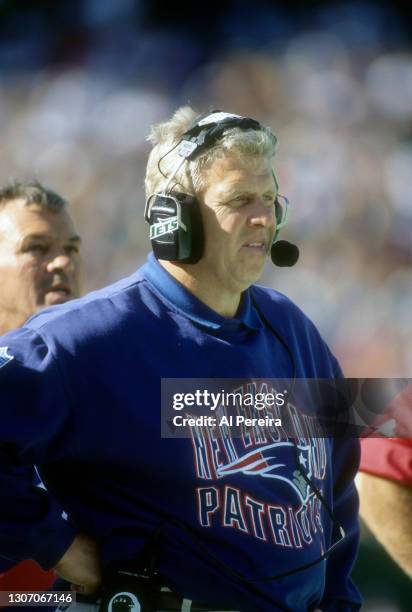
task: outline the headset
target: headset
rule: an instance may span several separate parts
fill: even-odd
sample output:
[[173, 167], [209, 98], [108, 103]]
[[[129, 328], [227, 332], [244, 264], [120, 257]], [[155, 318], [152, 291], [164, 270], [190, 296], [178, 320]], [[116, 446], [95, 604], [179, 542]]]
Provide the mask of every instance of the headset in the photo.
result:
[[[157, 259], [193, 264], [198, 262], [203, 255], [205, 239], [199, 201], [192, 195], [173, 191], [170, 186], [177, 173], [185, 162], [191, 161], [210, 148], [230, 129], [236, 127], [242, 130], [262, 130], [263, 126], [254, 119], [213, 109], [210, 113], [199, 116], [182, 136], [180, 140], [166, 155], [176, 149], [179, 158], [166, 183], [163, 192], [150, 195], [147, 200], [144, 213], [145, 219], [150, 226], [150, 238], [153, 251]], [[274, 204], [275, 208], [276, 228], [273, 243], [277, 240], [280, 231], [286, 224], [288, 219], [289, 203], [285, 196], [277, 195]], [[277, 192], [278, 186], [275, 174], [273, 173]], [[295, 261], [291, 264], [274, 262], [280, 265], [293, 265]]]

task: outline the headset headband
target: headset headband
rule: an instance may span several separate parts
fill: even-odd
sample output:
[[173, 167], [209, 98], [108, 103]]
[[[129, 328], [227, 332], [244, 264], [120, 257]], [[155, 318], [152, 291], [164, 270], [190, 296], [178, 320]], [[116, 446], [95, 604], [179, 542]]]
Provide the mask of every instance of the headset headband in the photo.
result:
[[[209, 149], [221, 138], [225, 131], [231, 128], [238, 127], [243, 130], [262, 130], [263, 126], [256, 120], [251, 118], [225, 112], [218, 110], [214, 110], [197, 117], [191, 125], [182, 136], [180, 141], [176, 147], [179, 157], [163, 189], [162, 194], [167, 195], [170, 184], [185, 161], [192, 161], [205, 150]], [[145, 220], [150, 223], [150, 212], [152, 196], [147, 199], [144, 214]]]
[[192, 160], [200, 154], [204, 150], [213, 146], [217, 140], [219, 140], [226, 130], [231, 128], [238, 127], [243, 130], [253, 129], [257, 131], [261, 130], [263, 126], [257, 121], [251, 118], [241, 116], [224, 112], [219, 110], [215, 110], [197, 118], [187, 131], [182, 136], [181, 142], [189, 142], [195, 147], [190, 147], [191, 151], [186, 155], [182, 154], [187, 160]]

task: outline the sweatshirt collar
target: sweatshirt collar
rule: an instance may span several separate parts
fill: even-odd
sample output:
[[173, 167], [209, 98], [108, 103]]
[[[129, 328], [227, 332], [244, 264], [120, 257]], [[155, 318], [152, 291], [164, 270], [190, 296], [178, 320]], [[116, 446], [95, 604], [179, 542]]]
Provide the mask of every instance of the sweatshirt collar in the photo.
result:
[[143, 276], [161, 296], [187, 317], [199, 325], [213, 329], [222, 329], [235, 331], [242, 328], [257, 330], [263, 327], [262, 322], [252, 303], [249, 289], [243, 292], [238, 311], [234, 318], [225, 318], [210, 308], [191, 293], [166, 270], [160, 265], [153, 253], [149, 253], [146, 264], [140, 269]]

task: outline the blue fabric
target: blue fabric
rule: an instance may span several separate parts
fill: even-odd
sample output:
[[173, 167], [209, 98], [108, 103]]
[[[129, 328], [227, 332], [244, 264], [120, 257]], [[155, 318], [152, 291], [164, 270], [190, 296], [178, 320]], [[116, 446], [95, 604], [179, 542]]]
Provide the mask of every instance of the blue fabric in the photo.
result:
[[[261, 379], [300, 377], [334, 378], [342, 375], [336, 361], [310, 321], [289, 299], [275, 291], [255, 286], [244, 292], [237, 317], [230, 319], [219, 316], [174, 280], [152, 256], [146, 264], [130, 277], [81, 299], [43, 311], [24, 326], [0, 339], [14, 359], [0, 369], [2, 424], [0, 435], [0, 555], [17, 560], [34, 557], [45, 569], [57, 563], [79, 530], [94, 536], [100, 545], [103, 565], [115, 562], [137, 560], [155, 531], [159, 530], [157, 565], [166, 585], [187, 598], [232, 609], [305, 611], [327, 602], [328, 610], [359, 610], [359, 596], [348, 576], [356, 553], [358, 536], [356, 493], [352, 483], [360, 455], [356, 441], [309, 440], [308, 452], [314, 465], [313, 483], [320, 487], [349, 535], [329, 558], [307, 570], [279, 580], [247, 584], [227, 572], [227, 566], [252, 580], [288, 571], [317, 559], [337, 537], [336, 528], [312, 491], [302, 501], [292, 484], [296, 465], [292, 447], [282, 438], [263, 439], [257, 430], [249, 439], [235, 439], [226, 443], [209, 432], [193, 439], [161, 439], [160, 434], [160, 378], [245, 378], [258, 389]], [[229, 464], [255, 451], [267, 460], [274, 447], [287, 475], [283, 480], [255, 476], [239, 469], [234, 473], [223, 473]], [[16, 473], [16, 467], [36, 463], [48, 491], [32, 488], [23, 471]], [[267, 318], [284, 343], [264, 323]], [[62, 508], [70, 515], [67, 521], [62, 518]], [[262, 314], [253, 306], [252, 294]]]

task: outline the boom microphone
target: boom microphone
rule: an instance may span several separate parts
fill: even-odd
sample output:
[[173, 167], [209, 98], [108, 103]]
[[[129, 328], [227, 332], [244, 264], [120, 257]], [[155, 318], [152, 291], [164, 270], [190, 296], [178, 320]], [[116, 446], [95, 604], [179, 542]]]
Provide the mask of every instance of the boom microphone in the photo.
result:
[[299, 250], [297, 246], [287, 241], [280, 240], [275, 242], [272, 246], [271, 251], [271, 256], [272, 262], [276, 265], [280, 267], [290, 267], [296, 264], [299, 258]]

